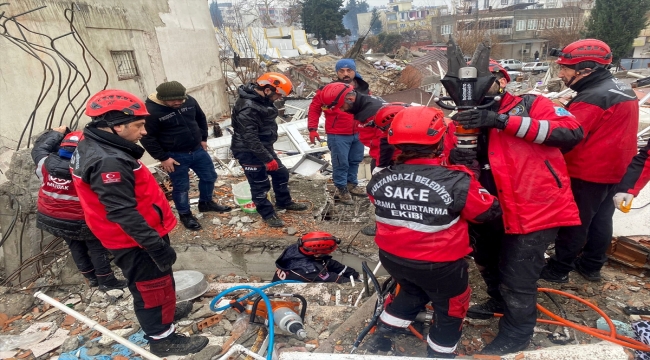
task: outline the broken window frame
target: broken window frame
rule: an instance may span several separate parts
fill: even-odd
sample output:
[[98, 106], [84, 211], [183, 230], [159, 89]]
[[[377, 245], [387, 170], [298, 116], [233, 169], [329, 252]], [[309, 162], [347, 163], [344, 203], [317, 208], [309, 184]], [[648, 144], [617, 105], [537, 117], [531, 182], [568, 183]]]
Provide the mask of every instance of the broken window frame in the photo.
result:
[[[136, 59], [134, 50], [117, 50], [115, 51], [111, 50], [110, 52], [118, 79], [119, 81], [132, 79], [136, 78], [140, 76], [139, 70]], [[117, 64], [121, 61], [125, 61], [129, 63], [128, 69], [124, 70], [120, 70], [120, 66]]]

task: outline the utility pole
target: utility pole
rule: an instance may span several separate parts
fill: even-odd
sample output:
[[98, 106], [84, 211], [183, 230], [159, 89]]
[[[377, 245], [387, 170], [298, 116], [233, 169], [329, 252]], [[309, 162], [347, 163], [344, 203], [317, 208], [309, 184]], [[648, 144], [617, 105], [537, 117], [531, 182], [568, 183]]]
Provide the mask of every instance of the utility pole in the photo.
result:
[[479, 31], [479, 0], [476, 0], [476, 20], [475, 31]]

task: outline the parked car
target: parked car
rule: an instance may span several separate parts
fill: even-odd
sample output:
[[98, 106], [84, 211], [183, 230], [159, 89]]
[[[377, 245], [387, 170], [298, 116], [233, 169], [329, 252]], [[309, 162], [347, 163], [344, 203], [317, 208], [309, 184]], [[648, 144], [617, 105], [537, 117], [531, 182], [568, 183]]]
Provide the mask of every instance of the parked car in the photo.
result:
[[521, 70], [522, 68], [522, 62], [518, 60], [512, 59], [501, 59], [503, 60], [499, 60], [499, 64], [506, 70]]
[[544, 72], [548, 70], [549, 68], [549, 63], [547, 62], [531, 62], [523, 65], [522, 70], [523, 71], [529, 71], [535, 73]]

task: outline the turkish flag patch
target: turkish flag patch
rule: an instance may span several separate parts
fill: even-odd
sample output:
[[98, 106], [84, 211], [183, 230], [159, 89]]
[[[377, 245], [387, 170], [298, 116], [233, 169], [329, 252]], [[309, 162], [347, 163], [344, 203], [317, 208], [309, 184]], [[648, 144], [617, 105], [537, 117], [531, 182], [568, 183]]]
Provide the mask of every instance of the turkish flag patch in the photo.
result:
[[121, 174], [118, 172], [107, 172], [105, 173], [101, 173], [103, 183], [107, 184], [121, 182]]

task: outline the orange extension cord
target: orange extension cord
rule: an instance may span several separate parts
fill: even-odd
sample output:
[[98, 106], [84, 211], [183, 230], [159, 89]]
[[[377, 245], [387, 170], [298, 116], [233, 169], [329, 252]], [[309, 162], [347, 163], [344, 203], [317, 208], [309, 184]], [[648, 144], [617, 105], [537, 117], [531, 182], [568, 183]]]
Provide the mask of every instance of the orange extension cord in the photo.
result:
[[[537, 309], [554, 320], [542, 319], [537, 319], [537, 322], [547, 324], [570, 327], [600, 339], [608, 341], [629, 348], [646, 352], [650, 352], [650, 346], [636, 340], [616, 333], [616, 329], [610, 318], [603, 311], [593, 304], [579, 297], [559, 290], [548, 288], [538, 288], [538, 292], [546, 292], [564, 296], [577, 301], [591, 308], [604, 318], [611, 331], [602, 330], [578, 324], [563, 318], [553, 313], [541, 305], [537, 303]], [[421, 340], [425, 341], [424, 337], [411, 325], [408, 326], [413, 335]], [[504, 316], [495, 312], [494, 316], [499, 317]], [[399, 291], [399, 284], [396, 290], [396, 295]]]

